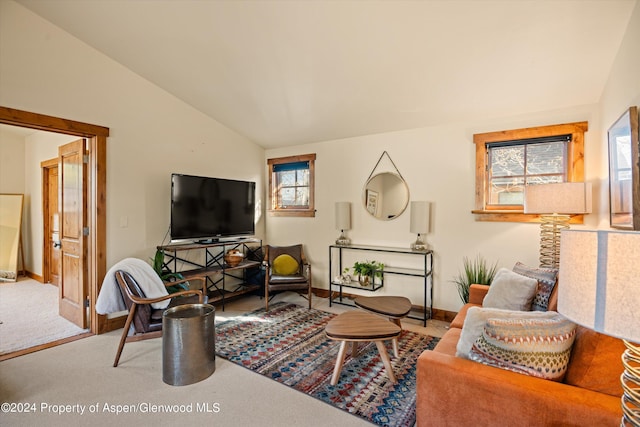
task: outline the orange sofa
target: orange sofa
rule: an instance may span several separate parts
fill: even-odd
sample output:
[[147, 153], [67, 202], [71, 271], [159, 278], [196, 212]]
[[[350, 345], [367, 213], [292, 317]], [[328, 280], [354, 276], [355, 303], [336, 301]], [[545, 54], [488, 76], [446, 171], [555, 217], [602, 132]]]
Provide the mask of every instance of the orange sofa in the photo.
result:
[[[427, 350], [419, 357], [417, 367], [417, 426], [537, 426], [618, 426], [622, 417], [620, 376], [623, 370], [621, 358], [625, 346], [621, 340], [606, 336], [585, 328], [579, 327], [571, 352], [571, 358], [563, 382], [555, 382], [497, 368], [455, 356], [456, 348], [468, 309], [473, 306], [481, 306], [489, 286], [472, 285], [470, 291], [470, 302], [462, 308], [434, 350]], [[550, 297], [549, 310], [557, 310], [557, 289]]]

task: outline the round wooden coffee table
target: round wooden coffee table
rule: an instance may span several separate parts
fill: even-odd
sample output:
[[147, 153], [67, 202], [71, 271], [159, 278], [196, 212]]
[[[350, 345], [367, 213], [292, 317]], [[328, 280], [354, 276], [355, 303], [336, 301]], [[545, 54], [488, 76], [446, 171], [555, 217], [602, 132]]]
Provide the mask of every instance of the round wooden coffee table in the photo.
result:
[[[405, 317], [410, 313], [412, 306], [411, 302], [407, 297], [393, 296], [373, 296], [369, 297], [365, 296], [360, 296], [354, 300], [355, 305], [370, 312], [387, 317], [394, 323], [401, 328], [401, 319]], [[398, 358], [398, 345], [397, 338], [393, 340], [393, 346], [394, 356]]]
[[393, 323], [387, 321], [376, 315], [362, 311], [350, 311], [341, 314], [330, 320], [327, 324], [325, 328], [326, 335], [332, 340], [341, 341], [341, 343], [331, 381], [331, 385], [337, 384], [346, 354], [346, 347], [347, 343], [351, 343], [351, 353], [352, 357], [357, 357], [357, 347], [359, 342], [365, 342], [374, 341], [383, 362], [389, 378], [391, 382], [395, 383], [396, 379], [392, 369], [390, 359], [383, 342], [384, 340], [393, 339], [397, 339], [401, 332], [401, 328]]

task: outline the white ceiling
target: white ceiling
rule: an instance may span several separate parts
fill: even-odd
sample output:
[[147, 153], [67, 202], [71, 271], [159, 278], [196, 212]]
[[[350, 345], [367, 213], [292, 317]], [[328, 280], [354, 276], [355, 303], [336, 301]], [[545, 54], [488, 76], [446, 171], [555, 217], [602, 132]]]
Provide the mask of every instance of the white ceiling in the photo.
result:
[[354, 1], [232, 1], [195, 0], [169, 1], [147, 0], [18, 0], [18, 2], [199, 110], [267, 148], [385, 132], [465, 120], [507, 116], [598, 102], [636, 1], [632, 0], [578, 0]]

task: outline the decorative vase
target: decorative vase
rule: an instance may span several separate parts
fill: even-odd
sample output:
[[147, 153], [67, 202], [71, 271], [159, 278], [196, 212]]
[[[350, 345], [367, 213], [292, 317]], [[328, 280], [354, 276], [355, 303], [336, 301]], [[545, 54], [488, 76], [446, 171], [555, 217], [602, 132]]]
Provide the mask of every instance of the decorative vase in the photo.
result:
[[371, 278], [370, 276], [366, 275], [359, 275], [359, 279], [358, 279], [361, 286], [365, 287], [370, 286]]

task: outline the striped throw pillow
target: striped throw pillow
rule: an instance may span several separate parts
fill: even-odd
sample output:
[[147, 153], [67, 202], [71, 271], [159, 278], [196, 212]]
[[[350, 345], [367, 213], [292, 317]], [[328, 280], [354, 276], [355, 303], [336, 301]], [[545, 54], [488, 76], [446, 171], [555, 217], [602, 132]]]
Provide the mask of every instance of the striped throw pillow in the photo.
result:
[[469, 354], [469, 359], [488, 365], [524, 374], [555, 381], [562, 381], [568, 366], [572, 346], [575, 339], [577, 325], [559, 314], [551, 319], [487, 319], [482, 335], [478, 337]]
[[557, 283], [558, 269], [556, 268], [532, 268], [518, 261], [513, 268], [513, 272], [537, 280], [538, 283], [537, 288], [531, 307], [531, 311], [547, 311], [549, 303], [550, 297]]

